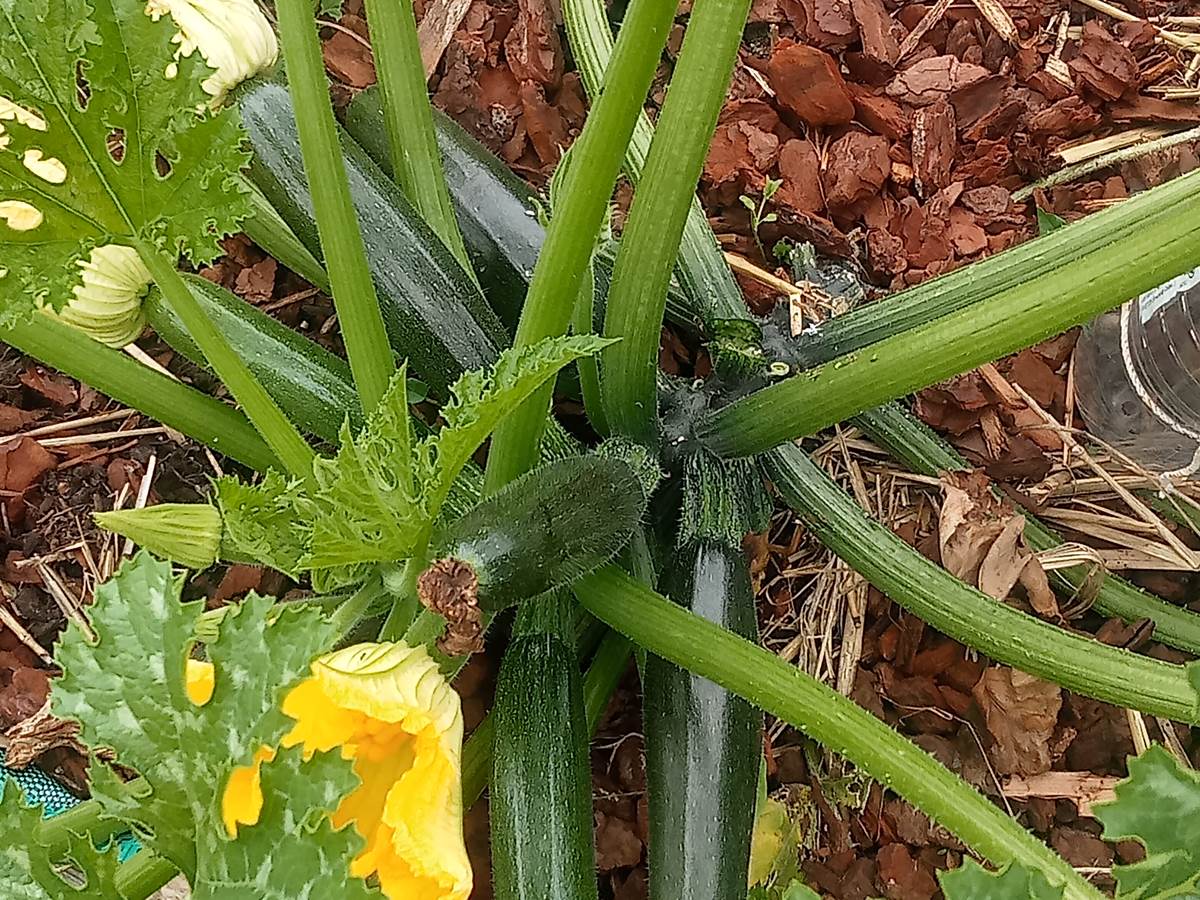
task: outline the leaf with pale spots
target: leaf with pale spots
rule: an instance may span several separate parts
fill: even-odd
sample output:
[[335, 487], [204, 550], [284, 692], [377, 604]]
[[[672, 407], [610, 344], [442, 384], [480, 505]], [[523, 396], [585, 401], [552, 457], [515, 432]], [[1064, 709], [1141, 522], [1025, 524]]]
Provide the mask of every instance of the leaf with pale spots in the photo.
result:
[[990, 872], [973, 860], [965, 859], [959, 868], [938, 873], [939, 881], [947, 900], [1061, 900], [1065, 893], [1062, 885], [1052, 886], [1042, 874], [1015, 863], [1010, 864], [998, 873]]
[[1129, 777], [1116, 785], [1115, 801], [1095, 806], [1095, 816], [1104, 826], [1103, 836], [1107, 841], [1136, 840], [1144, 846], [1147, 857], [1138, 863], [1114, 866], [1113, 873], [1118, 885], [1117, 897], [1141, 900], [1200, 898], [1200, 772], [1182, 765], [1161, 745], [1153, 745], [1138, 757], [1130, 759], [1128, 766]]
[[54, 851], [37, 843], [36, 837], [43, 814], [41, 807], [25, 805], [18, 788], [0, 774], [0, 882], [5, 900], [76, 900], [85, 896], [91, 900], [124, 900], [116, 888], [117, 850], [115, 846], [106, 851], [97, 850], [89, 839], [67, 834], [67, 844]]
[[305, 763], [299, 748], [283, 752], [262, 768], [261, 780], [264, 802], [258, 824], [240, 827], [236, 841], [228, 841], [215, 832], [205, 832], [200, 842], [201, 872], [191, 900], [295, 900], [302, 897], [366, 900], [383, 896], [364, 882], [346, 875], [349, 864], [365, 842], [351, 826], [335, 832], [328, 817], [313, 812], [335, 810], [339, 800], [359, 783], [348, 762], [335, 753], [318, 754]]
[[95, 643], [75, 624], [70, 625], [56, 649], [56, 661], [65, 671], [52, 685], [52, 709], [57, 716], [79, 720], [82, 740], [94, 750], [111, 748], [122, 765], [135, 769], [144, 779], [133, 793], [97, 765], [92, 792], [113, 815], [132, 822], [153, 848], [191, 877], [197, 873], [196, 835], [224, 834], [220, 806], [221, 790], [234, 766], [249, 764], [256, 747], [277, 745], [290, 723], [278, 708], [284, 691], [308, 673], [311, 660], [327, 649], [333, 638], [332, 626], [313, 608], [280, 607], [253, 593], [223, 619], [218, 640], [207, 645], [207, 654], [215, 669], [215, 691], [205, 706], [195, 706], [186, 695], [185, 668], [203, 603], [180, 603], [181, 584], [168, 565], [141, 553], [97, 589], [95, 603], [89, 610]]
[[247, 208], [239, 171], [248, 160], [236, 109], [212, 113], [201, 83], [212, 71], [197, 52], [176, 61], [175, 26], [168, 14], [155, 20], [146, 14], [147, 0], [0, 0], [0, 249], [1, 320], [24, 313], [41, 301], [60, 307], [80, 280], [78, 264], [94, 246], [143, 239], [174, 257], [182, 252], [195, 264], [204, 264], [220, 253], [218, 239], [236, 229]]

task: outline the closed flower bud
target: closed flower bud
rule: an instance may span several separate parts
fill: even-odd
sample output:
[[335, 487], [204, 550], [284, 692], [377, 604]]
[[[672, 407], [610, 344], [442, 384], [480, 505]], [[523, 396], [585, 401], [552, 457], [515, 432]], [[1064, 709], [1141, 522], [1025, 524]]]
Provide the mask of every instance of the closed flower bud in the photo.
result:
[[222, 534], [222, 520], [218, 510], [207, 504], [166, 503], [144, 508], [95, 513], [93, 518], [100, 526], [130, 539], [153, 554], [196, 570], [207, 568], [218, 560]]

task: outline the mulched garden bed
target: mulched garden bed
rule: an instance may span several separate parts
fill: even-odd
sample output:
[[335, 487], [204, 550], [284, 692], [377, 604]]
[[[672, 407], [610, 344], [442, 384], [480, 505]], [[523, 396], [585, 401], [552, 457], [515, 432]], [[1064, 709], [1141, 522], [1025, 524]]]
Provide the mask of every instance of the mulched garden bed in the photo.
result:
[[[782, 241], [808, 243], [851, 266], [882, 297], [1036, 236], [1036, 207], [1071, 221], [1199, 165], [1196, 141], [1108, 166], [1015, 202], [1011, 194], [1107, 151], [1200, 125], [1200, 18], [1200, 4], [1133, 0], [1121, 6], [1004, 0], [902, 5], [878, 0], [755, 0], [741, 57], [704, 172], [701, 197], [755, 312], [766, 313], [790, 290], [791, 272], [765, 253]], [[1001, 803], [1103, 887], [1111, 864], [1136, 859], [1137, 845], [1104, 843], [1087, 807], [1119, 777], [1142, 729], [1200, 762], [1200, 750], [1185, 730], [1139, 718], [989, 662], [899, 610], [816, 544], [788, 513], [779, 512], [769, 532], [746, 540], [757, 582], [764, 644], [843, 690]], [[0, 643], [0, 731], [28, 720], [45, 702], [49, 674], [45, 651], [125, 548], [93, 527], [89, 513], [119, 505], [195, 499], [226, 461], [9, 350], [0, 363], [0, 505], [3, 559]], [[1070, 376], [1073, 334], [922, 392], [915, 409], [1006, 491], [1007, 505], [991, 501], [982, 476], [938, 482], [911, 477], [849, 428], [833, 433], [817, 457], [861, 502], [916, 548], [986, 590], [989, 577], [1009, 585], [999, 598], [1116, 645], [1179, 661], [1181, 654], [1156, 644], [1147, 624], [1106, 621], [1079, 602], [1056, 601], [1043, 588], [1042, 562], [1016, 551], [1003, 559], [992, 552], [1019, 510], [1050, 511], [1105, 563], [1129, 547], [1090, 539], [1068, 487], [1094, 482], [1120, 463], [1103, 455], [1081, 461], [1069, 432], [1046, 429], [1046, 418], [1076, 428]], [[436, 102], [534, 184], [542, 186], [585, 118], [586, 98], [566, 52], [553, 0], [418, 0], [422, 42]], [[958, 863], [963, 846], [912, 808], [843, 768], [790, 729], [768, 721], [765, 738], [771, 791], [789, 806], [809, 882], [827, 897], [925, 899], [939, 896], [934, 871]], [[631, 671], [613, 701], [592, 747], [598, 860], [604, 897], [644, 899], [647, 824], [637, 672]], [[204, 274], [338, 351], [339, 339], [330, 302], [242, 238], [227, 241], [228, 255]], [[325, 31], [325, 58], [340, 102], [375, 81], [360, 2], [350, 0], [339, 23]], [[237, 565], [197, 577], [188, 592], [218, 606], [253, 589], [274, 593], [294, 587], [278, 574]], [[498, 655], [477, 658], [459, 678], [468, 729], [487, 711]], [[1200, 611], [1195, 572], [1162, 569], [1129, 574], [1165, 598]], [[478, 876], [477, 898], [489, 898], [486, 803], [468, 816], [467, 833]], [[703, 351], [664, 331], [661, 365], [675, 374], [708, 371]], [[38, 762], [77, 790], [85, 787], [84, 761], [68, 745], [44, 754]], [[141, 349], [179, 376], [211, 388], [212, 380], [148, 338]], [[795, 289], [806, 321], [820, 320], [837, 303], [804, 285]], [[1100, 493], [1101, 506], [1132, 535], [1147, 524], [1139, 512]], [[751, 210], [765, 194], [774, 219], [754, 231]], [[651, 114], [664, 95], [670, 65], [665, 63], [651, 98]], [[1195, 534], [1169, 525], [1181, 547], [1200, 548]], [[668, 48], [679, 49], [681, 23]]]

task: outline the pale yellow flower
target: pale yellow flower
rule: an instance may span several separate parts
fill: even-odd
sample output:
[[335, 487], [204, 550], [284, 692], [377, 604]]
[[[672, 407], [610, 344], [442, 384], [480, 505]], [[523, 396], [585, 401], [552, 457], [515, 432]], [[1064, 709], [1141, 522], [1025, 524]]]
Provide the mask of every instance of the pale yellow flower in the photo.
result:
[[[463, 725], [459, 698], [423, 647], [412, 648], [402, 643], [359, 644], [324, 656], [312, 663], [312, 674], [286, 695], [281, 709], [297, 723], [282, 742], [285, 747], [302, 745], [306, 755], [338, 749], [349, 760], [362, 783], [345, 797], [331, 818], [336, 828], [352, 822], [367, 844], [351, 866], [350, 875], [363, 878], [377, 874], [383, 894], [396, 900], [466, 900], [472, 888], [472, 874], [462, 835], [461, 754]], [[262, 763], [273, 758], [275, 752], [263, 747], [250, 766], [237, 768], [226, 787], [221, 810], [228, 831], [234, 836], [238, 826], [255, 824], [263, 804], [258, 775]]]
[[44, 306], [43, 312], [87, 334], [95, 340], [112, 347], [123, 347], [138, 337], [146, 324], [143, 301], [151, 280], [151, 275], [134, 248], [118, 245], [105, 245], [93, 249], [87, 260], [80, 260], [81, 280], [68, 303], [58, 311]]
[[[207, 64], [215, 70], [201, 85], [218, 105], [229, 91], [245, 80], [273, 66], [278, 59], [278, 43], [274, 31], [254, 0], [148, 0], [145, 13], [156, 21], [164, 15], [170, 15], [179, 30], [174, 40], [179, 46], [176, 58], [187, 57], [198, 49]], [[175, 70], [173, 66], [166, 76], [174, 78]]]

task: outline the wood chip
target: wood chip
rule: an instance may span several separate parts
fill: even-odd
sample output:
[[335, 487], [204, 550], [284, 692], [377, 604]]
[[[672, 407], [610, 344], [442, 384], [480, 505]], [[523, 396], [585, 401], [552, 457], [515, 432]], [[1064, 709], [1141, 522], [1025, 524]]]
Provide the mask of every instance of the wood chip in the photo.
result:
[[452, 38], [474, 0], [432, 0], [418, 28], [418, 36], [421, 56], [427, 79], [432, 76]]
[[1003, 39], [1014, 46], [1019, 45], [1019, 35], [1015, 24], [1011, 16], [999, 0], [971, 0], [981, 14]]
[[1003, 787], [1004, 794], [1011, 799], [1045, 798], [1050, 799], [1066, 799], [1074, 802], [1080, 816], [1093, 817], [1093, 804], [1115, 800], [1115, 785], [1121, 780], [1117, 777], [1097, 775], [1087, 772], [1068, 772], [1052, 771], [1029, 777], [1016, 776], [1005, 780]]
[[897, 56], [897, 61], [901, 60], [914, 51], [922, 38], [934, 27], [939, 23], [951, 5], [952, 0], [939, 0], [929, 10], [917, 25], [905, 38], [900, 44]]

